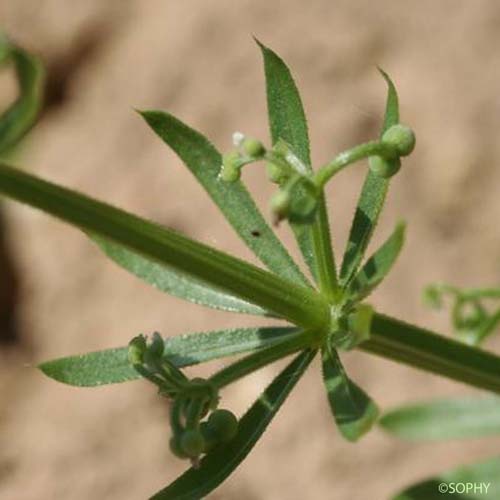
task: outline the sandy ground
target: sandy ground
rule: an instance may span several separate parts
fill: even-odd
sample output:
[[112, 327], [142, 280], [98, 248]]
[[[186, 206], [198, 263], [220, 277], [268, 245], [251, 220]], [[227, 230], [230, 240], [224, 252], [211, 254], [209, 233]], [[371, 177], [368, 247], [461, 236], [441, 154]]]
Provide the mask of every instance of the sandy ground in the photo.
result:
[[[287, 59], [299, 83], [309, 116], [314, 162], [320, 164], [342, 148], [376, 136], [386, 92], [374, 66], [378, 63], [394, 77], [400, 92], [402, 116], [418, 133], [418, 148], [395, 179], [375, 244], [388, 234], [397, 219], [405, 218], [410, 226], [407, 245], [397, 267], [372, 300], [380, 310], [446, 332], [447, 316], [426, 311], [419, 296], [424, 284], [440, 279], [467, 286], [497, 284], [500, 271], [500, 234], [494, 227], [499, 218], [500, 145], [498, 141], [500, 61], [500, 4], [495, 0], [348, 1], [176, 0], [84, 2], [9, 0], [0, 3], [0, 26], [16, 40], [41, 54], [50, 69], [49, 107], [15, 161], [42, 176], [105, 199], [248, 259], [252, 258], [177, 158], [149, 131], [131, 107], [166, 108], [210, 137], [222, 149], [228, 149], [234, 129], [263, 138], [267, 134], [261, 58], [250, 34], [255, 34]], [[161, 294], [106, 261], [81, 233], [31, 209], [5, 203], [9, 241], [20, 281], [18, 345], [0, 350], [0, 498], [9, 500], [110, 499], [144, 499], [182, 472], [184, 464], [169, 457], [167, 411], [149, 386], [140, 382], [91, 390], [67, 387], [45, 378], [33, 367], [39, 360], [125, 344], [134, 334], [159, 330], [163, 335], [256, 323], [252, 320], [204, 309]], [[499, 440], [413, 445], [400, 443], [376, 430], [355, 446], [342, 441], [331, 422], [316, 362], [309, 371], [263, 439], [235, 474], [210, 499], [347, 500], [385, 499], [407, 482], [498, 451]], [[358, 352], [344, 356], [350, 372], [384, 408], [403, 402], [472, 391], [463, 386]], [[337, 254], [342, 250], [365, 167], [358, 166], [341, 175], [328, 191]], [[225, 391], [225, 404], [242, 412], [279, 368], [271, 367]], [[245, 177], [264, 207], [272, 189], [256, 168]], [[1, 103], [6, 103], [11, 87], [3, 76]], [[279, 235], [292, 242], [285, 229]]]

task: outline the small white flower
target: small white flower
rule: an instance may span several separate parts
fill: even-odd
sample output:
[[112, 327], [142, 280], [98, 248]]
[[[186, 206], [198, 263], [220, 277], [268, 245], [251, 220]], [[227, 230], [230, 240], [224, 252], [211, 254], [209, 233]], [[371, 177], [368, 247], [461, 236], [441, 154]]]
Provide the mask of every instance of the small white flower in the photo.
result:
[[232, 138], [233, 145], [236, 147], [240, 147], [245, 139], [245, 135], [242, 133], [237, 131], [233, 133]]

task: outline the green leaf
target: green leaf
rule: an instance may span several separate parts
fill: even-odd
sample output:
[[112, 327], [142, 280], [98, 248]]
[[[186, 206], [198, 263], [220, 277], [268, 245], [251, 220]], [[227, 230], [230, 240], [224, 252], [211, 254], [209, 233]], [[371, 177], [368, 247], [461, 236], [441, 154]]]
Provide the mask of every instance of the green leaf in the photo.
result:
[[377, 406], [366, 393], [347, 376], [336, 351], [329, 347], [322, 349], [322, 359], [323, 377], [331, 410], [340, 431], [345, 438], [350, 441], [356, 441], [371, 429], [378, 417], [379, 413]]
[[[205, 137], [168, 113], [157, 111], [142, 111], [141, 115], [160, 138], [175, 151], [213, 200], [238, 234], [249, 247], [268, 268], [284, 278], [305, 285], [309, 285], [307, 280], [292, 259], [285, 248], [267, 224], [244, 185], [239, 181], [232, 183], [223, 182], [218, 178], [222, 162], [222, 156]], [[261, 236], [255, 237], [256, 232]]]
[[388, 86], [388, 90], [384, 120], [381, 132], [380, 137], [391, 127], [399, 123], [399, 105], [397, 92], [394, 84], [388, 74], [379, 67], [379, 71], [385, 80]]
[[0, 52], [2, 56], [0, 63], [12, 61], [15, 70], [19, 88], [19, 97], [5, 111], [0, 117], [0, 154], [5, 154], [21, 139], [34, 123], [42, 104], [45, 75], [42, 63], [39, 58], [10, 43], [6, 38], [0, 35]]
[[493, 353], [455, 341], [427, 330], [381, 314], [374, 314], [371, 325], [370, 338], [358, 346], [359, 349], [399, 362], [473, 386], [500, 394], [500, 357]]
[[403, 439], [432, 441], [436, 440], [470, 438], [493, 435], [500, 435], [500, 397], [484, 397], [482, 398], [471, 398], [440, 400], [427, 403], [406, 406], [387, 412], [380, 421], [380, 425], [389, 432]]
[[263, 309], [248, 303], [226, 292], [217, 289], [191, 276], [180, 273], [153, 260], [144, 257], [137, 253], [133, 252], [122, 246], [100, 237], [90, 235], [92, 238], [108, 257], [121, 267], [158, 289], [171, 295], [202, 305], [222, 310], [248, 314], [252, 314], [265, 316], [269, 314]]
[[[175, 367], [180, 368], [220, 358], [258, 350], [278, 344], [292, 335], [298, 330], [291, 328], [286, 328], [265, 327], [263, 328], [240, 328], [198, 333], [166, 338], [164, 355]], [[130, 363], [128, 359], [128, 347], [122, 347], [62, 358], [42, 363], [38, 366], [44, 374], [62, 383], [77, 386], [89, 387], [123, 382], [140, 378], [140, 376]]]
[[[262, 52], [264, 63], [268, 112], [271, 136], [273, 145], [281, 139], [290, 145], [294, 153], [311, 172], [311, 163], [307, 123], [301, 99], [297, 88], [290, 71], [282, 59], [274, 52], [256, 40]], [[322, 287], [329, 295], [333, 295], [337, 279], [334, 258], [330, 238], [330, 234], [325, 200], [322, 195], [319, 201], [317, 218], [313, 224], [291, 224], [293, 230], [303, 257], [312, 274]]]
[[347, 292], [349, 297], [354, 303], [362, 300], [366, 297], [377, 287], [390, 271], [400, 253], [404, 242], [405, 230], [405, 224], [401, 222], [397, 225], [395, 230], [382, 246], [374, 253], [357, 274], [348, 286]]
[[411, 486], [395, 496], [392, 500], [442, 500], [445, 498], [452, 498], [458, 500], [498, 500], [500, 497], [500, 456], [489, 460], [474, 464], [465, 466], [439, 475]]
[[[341, 282], [345, 284], [349, 282], [361, 263], [377, 223], [384, 204], [390, 180], [381, 177], [368, 170], [355, 212], [341, 268], [340, 275]], [[382, 75], [387, 82], [388, 90], [384, 121], [380, 137], [389, 128], [399, 122], [399, 109], [397, 92], [394, 85], [386, 73], [381, 71]]]
[[190, 239], [178, 233], [76, 192], [56, 185], [15, 169], [0, 164], [0, 193], [43, 210], [89, 232], [106, 238], [146, 257], [173, 268], [177, 271], [194, 277], [244, 300], [259, 306], [298, 325], [311, 328], [320, 327], [329, 319], [328, 307], [324, 299], [312, 289], [297, 285], [246, 262]]
[[314, 357], [315, 351], [307, 350], [300, 354], [277, 376], [240, 420], [236, 437], [226, 444], [222, 444], [206, 455], [202, 460], [198, 468], [191, 468], [167, 487], [154, 495], [151, 500], [198, 500], [205, 497], [222, 483], [239, 465], [243, 461], [262, 435], [273, 418]]

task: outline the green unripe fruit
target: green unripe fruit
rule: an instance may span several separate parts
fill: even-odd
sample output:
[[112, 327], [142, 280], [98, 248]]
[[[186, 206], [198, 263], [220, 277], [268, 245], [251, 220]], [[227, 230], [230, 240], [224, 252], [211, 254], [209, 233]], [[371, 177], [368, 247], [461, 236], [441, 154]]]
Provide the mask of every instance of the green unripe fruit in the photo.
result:
[[238, 429], [238, 421], [234, 414], [228, 410], [219, 409], [215, 411], [209, 416], [208, 423], [208, 427], [218, 439], [222, 442], [228, 442], [236, 436]]
[[399, 170], [401, 166], [401, 162], [399, 158], [389, 160], [378, 156], [373, 156], [369, 158], [369, 167], [372, 172], [377, 175], [383, 178], [389, 178], [396, 174]]
[[219, 441], [217, 437], [207, 422], [202, 422], [200, 425], [200, 431], [204, 439], [205, 443], [204, 450], [203, 448], [203, 453], [207, 453], [217, 445]]
[[189, 457], [195, 458], [199, 456], [203, 451], [205, 446], [205, 440], [203, 436], [199, 430], [195, 429], [187, 429], [181, 436], [180, 441], [180, 445], [181, 451], [185, 453]]
[[266, 172], [268, 177], [270, 181], [276, 184], [283, 184], [287, 179], [287, 175], [284, 173], [282, 168], [273, 163], [269, 162], [266, 165]]
[[395, 148], [399, 156], [407, 156], [414, 150], [416, 140], [414, 132], [408, 127], [404, 125], [398, 124], [389, 128], [382, 136], [382, 142]]
[[286, 218], [290, 210], [291, 196], [289, 192], [280, 190], [272, 197], [271, 202], [271, 210], [278, 220]]
[[309, 224], [313, 222], [315, 218], [318, 204], [317, 198], [310, 193], [304, 190], [297, 190], [293, 195], [293, 199], [292, 199], [288, 218], [290, 222], [300, 224]]
[[266, 150], [261, 142], [255, 139], [249, 138], [245, 138], [243, 142], [243, 149], [248, 156], [256, 158], [263, 156]]
[[238, 151], [234, 151], [227, 154], [223, 155], [223, 162], [220, 174], [221, 179], [225, 182], [230, 182], [228, 183], [236, 182], [241, 177], [241, 172], [239, 167], [239, 163], [240, 157]]
[[172, 453], [179, 458], [188, 458], [188, 456], [183, 450], [181, 446], [180, 439], [178, 436], [172, 436], [169, 442], [169, 446]]

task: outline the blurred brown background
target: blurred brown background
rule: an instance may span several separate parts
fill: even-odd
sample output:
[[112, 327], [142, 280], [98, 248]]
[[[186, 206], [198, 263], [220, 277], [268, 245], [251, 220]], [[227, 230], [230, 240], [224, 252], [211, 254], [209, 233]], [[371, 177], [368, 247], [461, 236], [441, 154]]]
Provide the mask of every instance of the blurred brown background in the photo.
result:
[[[387, 236], [398, 217], [409, 222], [408, 243], [393, 273], [372, 300], [382, 310], [432, 328], [448, 331], [447, 315], [427, 311], [419, 299], [424, 284], [439, 280], [470, 286], [498, 284], [500, 272], [499, 187], [500, 179], [500, 143], [497, 139], [500, 121], [500, 4], [495, 0], [423, 0], [413, 3], [393, 0], [278, 1], [184, 0], [161, 1], [87, 0], [83, 2], [6, 0], [0, 2], [0, 28], [22, 45], [41, 54], [49, 70], [46, 111], [14, 160], [34, 173], [117, 204], [248, 259], [252, 258], [187, 171], [133, 111], [133, 107], [167, 109], [209, 136], [222, 150], [230, 148], [231, 133], [236, 129], [261, 138], [268, 137], [261, 57], [250, 35], [254, 34], [284, 57], [294, 71], [309, 117], [314, 162], [320, 164], [342, 149], [377, 135], [386, 89], [374, 66], [379, 64], [392, 75], [400, 91], [402, 120], [416, 128], [418, 147], [395, 180], [375, 243]], [[258, 322], [204, 309], [161, 294], [108, 262], [81, 233], [38, 212], [6, 202], [7, 240], [19, 286], [13, 341], [0, 347], [0, 498], [29, 500], [76, 499], [143, 499], [176, 477], [185, 465], [169, 456], [167, 411], [151, 386], [140, 382], [95, 389], [75, 389], [44, 378], [33, 365], [48, 358], [126, 344], [132, 336], [157, 330], [166, 335]], [[499, 440], [413, 445], [401, 443], [375, 430], [356, 446], [343, 441], [333, 427], [316, 362], [290, 398], [264, 438], [236, 473], [209, 498], [250, 500], [383, 499], [413, 480], [498, 451]], [[343, 356], [353, 377], [385, 408], [408, 401], [474, 392], [466, 387], [358, 352]], [[365, 167], [360, 165], [340, 175], [328, 192], [337, 254], [343, 247]], [[242, 413], [279, 367], [271, 367], [225, 391], [224, 404]], [[257, 167], [244, 174], [264, 209], [272, 189]], [[8, 74], [0, 75], [0, 106], [6, 106], [15, 91]], [[291, 244], [288, 232], [280, 227], [280, 235]], [[489, 347], [500, 350], [500, 342], [490, 341]]]

